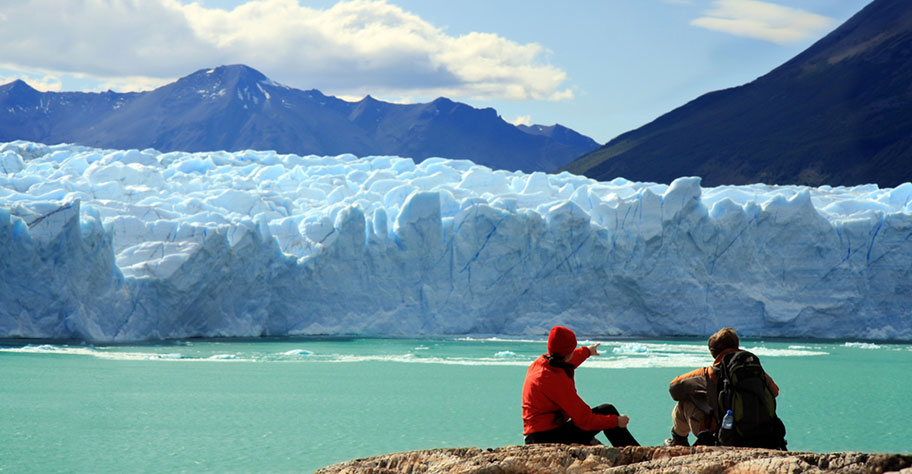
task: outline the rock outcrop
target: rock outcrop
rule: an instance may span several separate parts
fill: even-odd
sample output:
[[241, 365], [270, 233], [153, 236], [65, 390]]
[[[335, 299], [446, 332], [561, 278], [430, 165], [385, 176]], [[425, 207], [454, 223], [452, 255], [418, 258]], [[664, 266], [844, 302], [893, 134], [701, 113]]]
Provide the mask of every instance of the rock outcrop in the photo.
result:
[[877, 473], [896, 472], [912, 474], [912, 455], [847, 452], [827, 453], [789, 452], [750, 448], [697, 447], [635, 447], [617, 448], [602, 446], [531, 445], [527, 446], [509, 446], [495, 449], [463, 448], [438, 449], [407, 452], [349, 461], [322, 468], [317, 474], [470, 473], [480, 474], [609, 473], [724, 473], [728, 474], [769, 473], [787, 474], [829, 472], [852, 473]]

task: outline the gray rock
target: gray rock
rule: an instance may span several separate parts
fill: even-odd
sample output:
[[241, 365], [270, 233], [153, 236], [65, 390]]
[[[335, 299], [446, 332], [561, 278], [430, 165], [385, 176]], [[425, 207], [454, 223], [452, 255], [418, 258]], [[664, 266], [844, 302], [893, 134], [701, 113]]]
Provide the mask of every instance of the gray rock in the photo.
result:
[[455, 448], [412, 451], [344, 462], [318, 470], [316, 474], [469, 473], [479, 474], [612, 473], [638, 474], [643, 473], [717, 473], [736, 474], [759, 473], [789, 474], [829, 472], [852, 473], [879, 473], [894, 472], [912, 474], [912, 455], [850, 452], [821, 453], [777, 451], [753, 448], [703, 447], [635, 447], [617, 448], [602, 446], [530, 445], [489, 449], [473, 448]]

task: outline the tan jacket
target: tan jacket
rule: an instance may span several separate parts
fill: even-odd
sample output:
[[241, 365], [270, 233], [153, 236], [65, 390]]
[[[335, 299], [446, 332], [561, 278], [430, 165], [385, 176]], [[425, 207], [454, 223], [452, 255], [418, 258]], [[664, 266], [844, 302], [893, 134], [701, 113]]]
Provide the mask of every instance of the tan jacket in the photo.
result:
[[[714, 368], [720, 364], [725, 355], [742, 349], [725, 349], [715, 359], [713, 366], [699, 368], [675, 378], [670, 384], [669, 391], [672, 398], [676, 401], [690, 401], [706, 415], [711, 415], [717, 409], [718, 403], [717, 377]], [[715, 416], [705, 416], [702, 429], [715, 429]], [[766, 374], [770, 389], [774, 396], [778, 396], [779, 388], [768, 374]]]

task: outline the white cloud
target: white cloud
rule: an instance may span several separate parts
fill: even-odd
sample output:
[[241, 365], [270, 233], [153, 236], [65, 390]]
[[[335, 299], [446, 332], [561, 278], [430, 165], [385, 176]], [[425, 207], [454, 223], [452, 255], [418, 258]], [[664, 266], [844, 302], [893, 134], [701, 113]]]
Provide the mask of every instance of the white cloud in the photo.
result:
[[514, 125], [524, 125], [528, 126], [532, 125], [532, 120], [531, 115], [523, 115], [518, 117], [508, 122]]
[[715, 8], [705, 12], [705, 16], [692, 20], [691, 25], [725, 33], [783, 44], [795, 43], [816, 35], [830, 27], [835, 22], [832, 18], [797, 9], [757, 0], [715, 0]]
[[0, 85], [19, 79], [23, 80], [36, 90], [55, 92], [64, 91], [64, 83], [78, 83], [84, 86], [79, 88], [79, 90], [102, 92], [109, 90], [114, 90], [127, 92], [134, 91], [150, 90], [170, 82], [168, 79], [137, 76], [105, 77], [99, 76], [92, 76], [82, 73], [62, 73], [44, 70], [40, 68], [30, 69], [23, 68], [16, 64], [0, 63]]
[[143, 76], [120, 76], [116, 77], [99, 77], [99, 84], [92, 90], [96, 92], [103, 92], [109, 90], [113, 90], [121, 92], [136, 92], [150, 90], [164, 85], [173, 81], [169, 78], [159, 78]]
[[20, 67], [92, 75], [111, 85], [128, 84], [135, 87], [185, 75], [203, 67], [242, 63], [258, 69], [276, 81], [303, 88], [317, 88], [329, 93], [351, 96], [360, 95], [430, 97], [441, 95], [458, 98], [527, 100], [534, 99], [562, 100], [573, 97], [572, 89], [561, 88], [567, 74], [546, 61], [547, 49], [535, 43], [521, 44], [488, 32], [453, 36], [417, 16], [383, 0], [344, 0], [325, 10], [301, 6], [297, 0], [251, 0], [229, 11], [205, 7], [197, 3], [183, 5], [177, 0], [22, 0], [0, 6], [0, 57]]
[[62, 80], [60, 76], [46, 71], [24, 71], [14, 65], [6, 63], [0, 63], [0, 85], [9, 83], [18, 79], [24, 81], [31, 87], [40, 91], [49, 91], [54, 92], [62, 90]]
[[10, 76], [0, 75], [0, 85], [7, 84], [18, 79], [22, 80], [34, 89], [41, 91], [46, 91], [56, 92], [62, 90], [62, 83], [60, 79], [55, 76], [51, 76], [47, 75], [39, 77], [30, 75], [23, 75], [19, 74]]

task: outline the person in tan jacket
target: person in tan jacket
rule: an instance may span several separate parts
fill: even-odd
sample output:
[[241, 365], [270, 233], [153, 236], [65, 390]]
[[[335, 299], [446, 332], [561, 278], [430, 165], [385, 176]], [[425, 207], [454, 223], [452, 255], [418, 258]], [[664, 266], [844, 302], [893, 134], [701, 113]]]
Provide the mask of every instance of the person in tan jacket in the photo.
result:
[[[672, 399], [677, 402], [672, 413], [673, 422], [672, 437], [665, 441], [665, 446], [689, 446], [688, 435], [692, 432], [697, 438], [695, 444], [710, 444], [709, 437], [704, 438], [701, 434], [709, 434], [718, 430], [715, 413], [718, 405], [718, 394], [716, 369], [727, 354], [739, 351], [739, 337], [733, 328], [723, 328], [711, 336], [708, 340], [709, 351], [715, 360], [713, 366], [699, 368], [677, 377], [671, 381], [669, 389]], [[779, 388], [768, 375], [766, 375], [770, 389], [774, 396], [778, 396]]]

